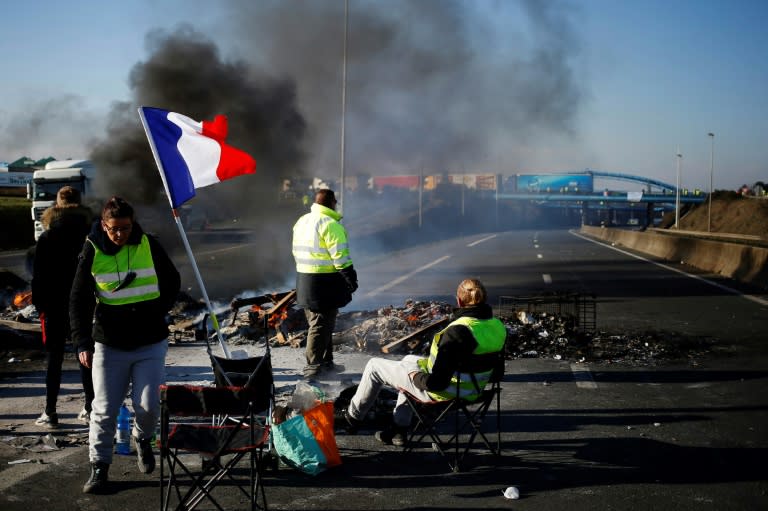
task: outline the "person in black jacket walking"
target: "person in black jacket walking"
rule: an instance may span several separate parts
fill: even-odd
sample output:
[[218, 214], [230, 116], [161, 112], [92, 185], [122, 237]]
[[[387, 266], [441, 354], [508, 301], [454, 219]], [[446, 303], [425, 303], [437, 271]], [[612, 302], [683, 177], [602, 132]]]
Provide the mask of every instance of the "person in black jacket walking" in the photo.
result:
[[[58, 191], [56, 204], [45, 211], [43, 217], [46, 230], [40, 236], [36, 245], [31, 284], [33, 302], [39, 314], [47, 359], [46, 382], [46, 401], [44, 411], [34, 424], [54, 429], [59, 425], [57, 402], [61, 384], [62, 370], [66, 344], [70, 337], [69, 312], [69, 301], [72, 284], [78, 263], [78, 256], [88, 233], [93, 215], [89, 209], [80, 205], [81, 197], [79, 190], [66, 185]], [[88, 423], [94, 394], [90, 368], [79, 365], [85, 400], [84, 405], [78, 417], [82, 421]]]
[[151, 441], [160, 414], [159, 386], [165, 382], [165, 364], [168, 330], [166, 315], [175, 302], [180, 288], [180, 276], [168, 255], [155, 238], [145, 233], [135, 220], [133, 207], [120, 197], [111, 197], [103, 208], [100, 222], [94, 224], [81, 253], [70, 299], [70, 319], [73, 338], [77, 345], [81, 363], [92, 368], [95, 394], [89, 433], [89, 455], [92, 473], [83, 488], [84, 493], [102, 493], [108, 486], [108, 470], [112, 460], [117, 415], [131, 385], [131, 397], [135, 418], [132, 434], [138, 457], [138, 467], [142, 473], [151, 473], [156, 466]]

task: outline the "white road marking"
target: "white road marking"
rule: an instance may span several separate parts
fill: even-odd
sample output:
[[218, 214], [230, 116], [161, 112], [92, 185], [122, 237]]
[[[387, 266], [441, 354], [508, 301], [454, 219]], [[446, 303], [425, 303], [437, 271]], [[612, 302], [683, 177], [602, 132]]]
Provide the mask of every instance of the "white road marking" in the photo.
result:
[[446, 255], [420, 267], [415, 270], [371, 291], [364, 296], [368, 298], [372, 297], [396, 285], [409, 279], [413, 276], [423, 271], [448, 259], [451, 258], [451, 255]]
[[250, 243], [246, 243], [235, 245], [228, 247], [207, 251], [202, 251], [197, 254], [199, 256], [208, 256], [214, 254], [226, 252], [234, 250], [238, 250], [252, 245], [256, 245], [255, 241]]
[[494, 238], [498, 235], [494, 234], [493, 234], [468, 244], [467, 247], [472, 247], [476, 245]]
[[542, 277], [545, 284], [551, 284], [552, 282], [552, 278], [550, 274], [543, 274]]
[[543, 257], [543, 255], [541, 254], [537, 254], [537, 258], [540, 259], [544, 258]]
[[568, 231], [573, 235], [596, 244], [598, 244], [634, 258], [650, 263], [662, 268], [678, 273], [736, 295], [739, 295], [749, 300], [768, 307], [768, 300], [763, 299], [752, 295], [748, 295], [727, 286], [709, 280], [700, 276], [688, 273], [679, 269], [654, 261], [618, 248], [609, 244], [589, 238], [572, 230]]
[[575, 382], [577, 387], [587, 389], [597, 389], [597, 384], [593, 379], [591, 373], [587, 367], [583, 365], [570, 364], [570, 366], [573, 376]]

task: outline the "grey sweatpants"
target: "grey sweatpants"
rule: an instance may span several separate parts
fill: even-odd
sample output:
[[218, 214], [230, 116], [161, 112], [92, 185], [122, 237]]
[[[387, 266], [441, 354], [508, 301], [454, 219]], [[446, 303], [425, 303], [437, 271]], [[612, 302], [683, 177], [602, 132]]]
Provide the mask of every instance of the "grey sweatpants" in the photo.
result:
[[[360, 420], [364, 419], [374, 403], [381, 389], [385, 385], [397, 390], [402, 389], [407, 391], [419, 399], [428, 402], [431, 398], [427, 392], [416, 387], [408, 374], [420, 371], [417, 362], [421, 357], [414, 355], [407, 355], [399, 361], [374, 357], [369, 360], [366, 365], [358, 388], [349, 405], [349, 412], [352, 417]], [[406, 398], [403, 392], [399, 392], [393, 413], [393, 419], [395, 424], [402, 427], [409, 427], [412, 416], [412, 411], [406, 402]]]
[[161, 342], [141, 347], [135, 350], [125, 351], [109, 347], [97, 342], [95, 346], [92, 370], [95, 396], [92, 407], [89, 435], [89, 457], [91, 462], [103, 462], [109, 464], [112, 460], [117, 415], [132, 382], [131, 398], [135, 417], [132, 436], [142, 439], [150, 439], [154, 433], [160, 413], [159, 386], [165, 382], [165, 360], [168, 347], [167, 339]]

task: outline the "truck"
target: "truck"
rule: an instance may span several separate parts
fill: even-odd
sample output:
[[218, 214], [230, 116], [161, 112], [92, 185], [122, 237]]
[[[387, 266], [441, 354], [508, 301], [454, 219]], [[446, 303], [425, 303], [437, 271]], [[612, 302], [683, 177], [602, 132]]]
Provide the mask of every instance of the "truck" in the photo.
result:
[[93, 181], [95, 177], [95, 169], [91, 161], [86, 159], [71, 159], [67, 160], [56, 160], [46, 163], [44, 168], [33, 172], [32, 179], [27, 189], [27, 197], [32, 200], [31, 212], [34, 223], [34, 237], [36, 241], [44, 230], [41, 220], [43, 212], [49, 207], [55, 204], [57, 193], [61, 187], [68, 185], [80, 191], [85, 204], [86, 198], [93, 194]]

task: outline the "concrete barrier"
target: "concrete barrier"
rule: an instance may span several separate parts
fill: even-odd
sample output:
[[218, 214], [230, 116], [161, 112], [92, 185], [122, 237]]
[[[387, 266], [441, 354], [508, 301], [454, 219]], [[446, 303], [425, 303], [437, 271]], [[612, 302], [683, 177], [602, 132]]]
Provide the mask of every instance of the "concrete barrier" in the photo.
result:
[[667, 233], [663, 234], [650, 231], [636, 231], [590, 226], [582, 226], [581, 230], [583, 234], [603, 240], [644, 253], [662, 258], [667, 261], [687, 264], [702, 270], [715, 273], [764, 288], [768, 288], [768, 248], [746, 244], [704, 239]]

